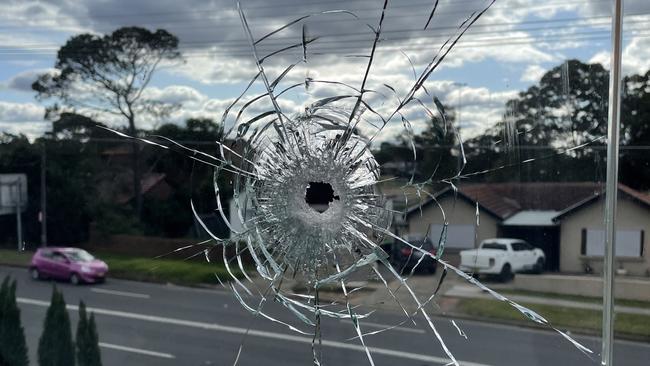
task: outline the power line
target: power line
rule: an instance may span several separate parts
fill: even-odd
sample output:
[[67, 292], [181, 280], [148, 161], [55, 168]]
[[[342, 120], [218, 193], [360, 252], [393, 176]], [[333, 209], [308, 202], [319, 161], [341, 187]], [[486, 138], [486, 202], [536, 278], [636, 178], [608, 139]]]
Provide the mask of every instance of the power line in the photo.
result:
[[[474, 40], [465, 41], [454, 46], [455, 49], [472, 48], [486, 48], [495, 46], [524, 45], [543, 42], [572, 41], [605, 40], [610, 37], [609, 32], [605, 31], [595, 31], [593, 32], [584, 32], [584, 34], [578, 36], [571, 34], [559, 36], [534, 38], [524, 37], [511, 37], [492, 39], [488, 41]], [[327, 53], [331, 55], [339, 55], [354, 52], [359, 55], [359, 46], [346, 46], [342, 47], [338, 46], [320, 46], [308, 47], [308, 54], [319, 55], [323, 53]], [[219, 51], [208, 51], [186, 52], [182, 55], [187, 58], [217, 56], [250, 56], [250, 51], [246, 49], [229, 51], [220, 49]], [[37, 55], [49, 56], [54, 55], [57, 51], [44, 51], [34, 50], [36, 51], [0, 52], [0, 57], [5, 56], [39, 56]], [[415, 51], [422, 51], [427, 46], [412, 46], [394, 47], [379, 47], [376, 52]], [[642, 38], [650, 37], [650, 33], [637, 33], [625, 35], [627, 40], [632, 36]], [[275, 51], [276, 49], [267, 49], [261, 48], [259, 52], [268, 53]], [[288, 51], [283, 54], [289, 54]]]
[[[472, 36], [491, 34], [497, 34], [501, 35], [504, 32], [518, 32], [545, 31], [564, 30], [568, 27], [575, 27], [583, 24], [567, 24], [569, 25], [546, 26], [522, 28], [503, 30], [475, 31], [468, 33]], [[338, 34], [326, 35], [320, 38], [318, 43], [339, 43], [360, 42], [369, 41], [366, 39], [338, 39], [342, 37], [373, 36], [371, 34], [355, 33], [340, 33]], [[249, 49], [247, 40], [243, 39], [239, 40], [203, 41], [187, 41], [181, 43], [181, 48], [194, 48], [190, 46], [227, 44], [232, 47], [240, 46]], [[390, 42], [397, 40], [412, 39], [433, 39], [451, 36], [455, 33], [424, 34], [411, 37], [409, 36], [397, 36], [385, 39]], [[58, 50], [61, 45], [55, 44], [24, 44], [19, 50], [34, 50], [51, 49]], [[277, 41], [288, 40], [296, 41], [297, 37], [274, 37], [271, 42], [266, 42], [262, 43], [263, 46], [278, 45], [287, 45]], [[422, 32], [418, 29], [403, 29], [399, 30], [387, 31], [383, 34], [389, 33]], [[625, 24], [641, 24], [642, 26], [650, 22], [650, 20], [631, 20]], [[566, 35], [579, 34], [584, 34], [590, 32], [600, 32], [597, 30], [578, 32], [574, 32]], [[15, 51], [15, 48], [6, 48], [0, 48], [0, 51]], [[591, 27], [607, 26], [608, 24], [590, 24]], [[455, 27], [442, 27], [439, 29], [455, 29]], [[637, 28], [628, 28], [627, 31], [640, 30]], [[503, 40], [503, 37], [498, 38]]]
[[[213, 13], [217, 14], [225, 10], [234, 10], [234, 8], [221, 9], [209, 8], [192, 10], [176, 11], [143, 12], [139, 13], [130, 12], [126, 13], [98, 14], [91, 15], [93, 19], [114, 19], [119, 20], [131, 17], [150, 17], [172, 15], [174, 16]], [[327, 10], [332, 10], [331, 5], [337, 3], [350, 4], [350, 0], [330, 0], [326, 1], [306, 2], [278, 4], [259, 6], [248, 6], [244, 3], [243, 10], [247, 12], [258, 9], [283, 9], [287, 8], [294, 9], [298, 6], [302, 7], [307, 6], [315, 6], [320, 5], [327, 6]], [[473, 3], [477, 5], [487, 2], [472, 0], [455, 0], [436, 13], [437, 15], [460, 14], [469, 14], [469, 11], [462, 4]], [[547, 2], [540, 5], [532, 5], [527, 7], [527, 9], [543, 9], [560, 5], [582, 4], [589, 3], [608, 2], [608, 0], [564, 0], [566, 1]], [[414, 8], [419, 7], [429, 11], [432, 5], [431, 1], [426, 2], [392, 5], [388, 7], [387, 11], [398, 9]], [[43, 15], [18, 18], [17, 21], [64, 19], [69, 19], [71, 17]], [[377, 11], [381, 10], [381, 6], [375, 6], [363, 8], [340, 8], [349, 11], [363, 13], [361, 12]], [[306, 12], [289, 14], [283, 11], [282, 16], [289, 18], [297, 18], [310, 13]], [[278, 17], [270, 14], [268, 15], [254, 15], [251, 20], [253, 25], [256, 19], [261, 19], [270, 18], [277, 19]], [[493, 5], [490, 9], [509, 9], [509, 6], [501, 6], [497, 2], [497, 5]], [[461, 10], [449, 11], [445, 11], [450, 5]], [[376, 17], [360, 17], [361, 20], [376, 20]], [[239, 24], [239, 18], [234, 16], [228, 20], [232, 20]], [[191, 20], [179, 20], [179, 22], [192, 22], [197, 20], [193, 19]], [[414, 15], [400, 15], [399, 17], [412, 16]], [[24, 27], [24, 23], [16, 26]]]
[[[595, 16], [553, 19], [545, 19], [531, 20], [520, 22], [509, 22], [482, 24], [476, 24], [472, 26], [472, 29], [506, 25], [516, 26], [528, 24], [551, 23], [570, 21], [586, 21], [596, 19], [610, 19], [611, 15], [597, 15]], [[231, 30], [234, 28], [241, 29], [241, 24], [237, 22], [230, 25], [220, 24], [197, 24], [193, 21], [179, 21], [179, 23], [191, 23], [184, 26], [177, 26], [173, 29], [182, 29], [195, 30], [204, 28], [207, 29], [226, 29]], [[438, 30], [449, 30], [456, 29], [456, 25], [450, 26], [429, 27], [426, 31], [418, 28], [406, 31], [421, 32], [428, 32]], [[326, 23], [330, 24], [338, 22], [354, 22], [359, 20], [345, 19], [328, 19], [326, 20], [312, 20], [308, 22], [309, 24], [316, 23]], [[636, 13], [628, 14], [629, 17], [649, 15], [648, 11]], [[406, 17], [413, 17], [413, 15], [393, 15], [390, 19]], [[20, 27], [21, 31], [25, 29], [24, 23], [18, 26], [3, 26], [6, 28], [10, 28]], [[257, 26], [256, 22], [250, 22], [253, 29]], [[247, 41], [243, 37], [233, 41]], [[359, 25], [365, 27], [365, 23], [359, 21]], [[140, 23], [140, 26], [145, 26], [150, 23]], [[394, 32], [389, 29], [384, 32], [389, 33]], [[375, 18], [367, 18], [371, 21]], [[168, 22], [163, 25], [170, 25]], [[405, 30], [397, 30], [402, 32]], [[0, 26], [1, 30], [4, 27]]]
[[[570, 36], [609, 33], [609, 30], [589, 30], [591, 31], [574, 32], [566, 34], [540, 35], [536, 37], [531, 35], [507, 37], [470, 39], [470, 42], [489, 42], [495, 40], [507, 40], [530, 39], [533, 41], [541, 39], [545, 40], [557, 36], [568, 37]], [[416, 40], [423, 39], [443, 41], [454, 35], [452, 32], [445, 34], [441, 34], [416, 37], [401, 36], [387, 39], [383, 42], [384, 44], [402, 40]], [[369, 42], [369, 39], [349, 39], [340, 40], [333, 37], [325, 36], [312, 43], [312, 46], [333, 43], [338, 45], [342, 44], [353, 43]], [[0, 48], [0, 55], [4, 52], [16, 52], [45, 51], [50, 50], [55, 51], [59, 49], [59, 45], [49, 45], [51, 46], [34, 47], [17, 49], [9, 48]], [[206, 41], [194, 41], [190, 42], [184, 42], [185, 46], [178, 47], [182, 50], [185, 49], [193, 49], [200, 45], [211, 46], [217, 46], [227, 42], [218, 41], [214, 42]], [[229, 50], [238, 48], [245, 50], [250, 50], [249, 44], [227, 44], [219, 50]], [[650, 21], [638, 21], [631, 24], [643, 23], [640, 27], [630, 28], [627, 29], [628, 33], [647, 29], [646, 26]], [[540, 31], [564, 29], [564, 27], [539, 27], [525, 29], [525, 31]], [[471, 37], [478, 35], [487, 35], [502, 34], [502, 31], [491, 31], [487, 32], [475, 32], [470, 34]], [[282, 43], [275, 42], [271, 43], [264, 43], [260, 49], [265, 49], [271, 46], [285, 47], [287, 43]], [[524, 29], [510, 32], [520, 32]], [[352, 33], [347, 36], [355, 36]]]
[[[190, 50], [198, 48], [194, 46], [217, 46], [220, 50], [200, 52], [186, 52], [185, 57], [198, 57], [218, 55], [247, 56], [250, 52], [249, 46], [245, 44], [237, 44], [236, 41], [230, 40], [217, 42], [201, 41], [185, 42], [181, 45], [180, 50]], [[456, 47], [460, 48], [469, 47], [504, 45], [504, 41], [511, 42], [524, 39], [524, 43], [540, 41], [564, 41], [596, 39], [601, 37], [583, 38], [571, 38], [578, 35], [596, 34], [608, 31], [595, 31], [575, 32], [563, 35], [532, 37], [527, 36], [519, 37], [499, 37], [499, 43], [491, 43], [491, 39], [475, 39], [470, 41], [482, 43], [478, 45], [474, 45], [465, 41]], [[40, 47], [20, 48], [8, 48], [0, 49], [0, 56], [41, 55], [49, 55], [54, 53], [59, 49], [58, 45], [49, 46], [51, 51], [47, 51], [48, 46], [44, 45]], [[319, 46], [329, 43], [336, 43], [336, 48], [334, 54], [341, 54], [351, 47], [337, 47], [342, 44], [368, 42], [368, 40], [358, 39], [336, 39], [332, 36], [325, 36], [309, 49], [312, 53], [325, 51], [327, 49]], [[494, 23], [486, 26], [496, 26], [510, 24], [529, 24], [550, 23], [601, 18], [603, 17], [591, 17], [587, 18], [580, 18], [556, 19], [548, 21], [532, 21], [517, 23]], [[386, 39], [385, 44], [399, 40], [416, 39], [441, 39], [450, 34], [437, 35], [427, 35], [411, 38], [406, 36], [402, 36]], [[510, 32], [539, 31], [562, 29], [567, 25], [561, 26], [524, 28], [510, 30]], [[497, 30], [487, 31], [477, 31], [473, 29], [471, 35], [497, 34], [502, 32]], [[413, 32], [409, 29], [387, 31], [386, 33]], [[349, 33], [339, 35], [343, 37], [355, 37], [362, 34]], [[632, 20], [627, 23], [638, 24], [645, 23], [645, 20]], [[392, 48], [391, 50], [410, 50], [414, 48]], [[223, 44], [232, 42], [235, 44], [219, 47]], [[263, 44], [269, 47], [278, 43]], [[638, 28], [628, 29], [628, 32], [638, 30]], [[439, 27], [439, 29], [449, 29], [452, 27]], [[595, 27], [601, 24], [590, 24]], [[645, 37], [645, 35], [634, 34], [638, 36]], [[520, 41], [512, 44], [522, 44]], [[284, 40], [291, 37], [283, 37]], [[359, 48], [355, 45], [354, 50]], [[389, 49], [384, 48], [381, 52]], [[261, 50], [266, 49], [261, 46]]]
[[[472, 29], [499, 26], [514, 26], [532, 24], [539, 24], [576, 21], [577, 22], [598, 19], [606, 20], [612, 17], [608, 15], [594, 15], [595, 16], [551, 19], [541, 19], [516, 22], [485, 23], [472, 25]], [[382, 31], [382, 33], [405, 32], [403, 31], [414, 32], [419, 32], [426, 33], [437, 30], [446, 30], [455, 29], [458, 27], [454, 26], [445, 26], [429, 27], [425, 30], [421, 28], [394, 30], [389, 29]], [[210, 29], [221, 28], [233, 29], [234, 28], [241, 29], [241, 25], [238, 23], [231, 25], [196, 24], [195, 24], [194, 22], [185, 27], [176, 27], [181, 28], [199, 29], [206, 28]], [[643, 16], [650, 14], [649, 12], [641, 12], [637, 13], [629, 14], [630, 17]], [[5, 28], [14, 28], [19, 27], [22, 31], [26, 28], [24, 24], [19, 26], [0, 26], [0, 29]], [[236, 41], [247, 41], [247, 39], [242, 38], [240, 39], [236, 39]], [[339, 35], [345, 33], [334, 33], [331, 35]], [[142, 27], [148, 23], [142, 23]], [[627, 23], [633, 20], [627, 20], [626, 23]], [[330, 23], [333, 21], [323, 21]], [[367, 33], [372, 33], [369, 29]], [[604, 26], [610, 24], [602, 24]]]

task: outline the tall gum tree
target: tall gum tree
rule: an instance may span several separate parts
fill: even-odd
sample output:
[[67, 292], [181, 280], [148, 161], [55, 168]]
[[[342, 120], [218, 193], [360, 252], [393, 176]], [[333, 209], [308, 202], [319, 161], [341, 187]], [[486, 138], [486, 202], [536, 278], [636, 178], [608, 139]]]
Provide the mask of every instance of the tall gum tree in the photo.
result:
[[[128, 124], [128, 133], [133, 136], [137, 135], [136, 123], [143, 115], [163, 116], [167, 115], [178, 106], [146, 98], [145, 91], [160, 63], [167, 61], [181, 61], [181, 55], [178, 49], [178, 38], [166, 31], [159, 29], [154, 32], [138, 27], [124, 27], [106, 35], [81, 34], [70, 38], [58, 52], [54, 72], [41, 75], [31, 86], [39, 100], [53, 100], [53, 104], [47, 108], [46, 118], [64, 111], [113, 115], [124, 119]], [[134, 139], [132, 160], [133, 170], [133, 187], [137, 216], [141, 217], [142, 207], [140, 156], [138, 144]]]

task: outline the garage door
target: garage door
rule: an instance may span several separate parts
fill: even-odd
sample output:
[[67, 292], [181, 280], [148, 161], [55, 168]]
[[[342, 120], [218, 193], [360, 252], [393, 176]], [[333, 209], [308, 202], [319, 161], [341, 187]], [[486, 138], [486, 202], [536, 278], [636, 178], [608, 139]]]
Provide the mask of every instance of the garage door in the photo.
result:
[[[469, 249], [474, 248], [475, 233], [475, 229], [474, 225], [447, 225], [447, 236], [445, 246], [447, 248]], [[443, 229], [443, 225], [435, 224], [431, 224], [430, 233], [431, 240], [435, 243], [437, 243]]]

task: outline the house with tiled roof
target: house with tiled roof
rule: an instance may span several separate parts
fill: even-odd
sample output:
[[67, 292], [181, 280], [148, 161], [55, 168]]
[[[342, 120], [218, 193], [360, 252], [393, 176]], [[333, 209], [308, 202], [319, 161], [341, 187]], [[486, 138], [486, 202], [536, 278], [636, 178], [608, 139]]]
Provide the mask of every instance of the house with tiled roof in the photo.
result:
[[[402, 227], [397, 228], [401, 235], [427, 235], [437, 242], [446, 220], [447, 226], [446, 250], [452, 255], [460, 250], [474, 248], [483, 240], [495, 237], [507, 237], [523, 239], [545, 251], [547, 258], [547, 270], [571, 273], [601, 272], [604, 247], [604, 184], [588, 182], [537, 182], [533, 183], [488, 183], [459, 185], [456, 189], [450, 187], [438, 192], [408, 209]], [[635, 190], [620, 183], [618, 191], [617, 230], [617, 266], [632, 275], [645, 276], [650, 274], [650, 256], [644, 245], [645, 234], [650, 228], [650, 195]]]

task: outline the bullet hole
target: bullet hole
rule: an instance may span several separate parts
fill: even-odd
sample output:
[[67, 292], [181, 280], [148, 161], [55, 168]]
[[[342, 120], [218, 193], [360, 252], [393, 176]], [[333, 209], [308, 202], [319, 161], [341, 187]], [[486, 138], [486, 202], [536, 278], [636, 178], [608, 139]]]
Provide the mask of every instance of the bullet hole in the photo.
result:
[[324, 212], [329, 208], [329, 204], [335, 200], [339, 200], [340, 199], [338, 195], [334, 195], [334, 191], [332, 187], [329, 183], [321, 182], [310, 182], [306, 189], [305, 197], [305, 201], [311, 208], [320, 213]]

